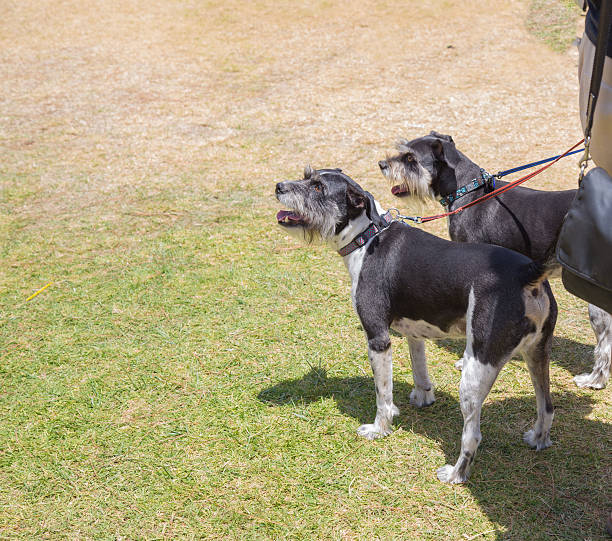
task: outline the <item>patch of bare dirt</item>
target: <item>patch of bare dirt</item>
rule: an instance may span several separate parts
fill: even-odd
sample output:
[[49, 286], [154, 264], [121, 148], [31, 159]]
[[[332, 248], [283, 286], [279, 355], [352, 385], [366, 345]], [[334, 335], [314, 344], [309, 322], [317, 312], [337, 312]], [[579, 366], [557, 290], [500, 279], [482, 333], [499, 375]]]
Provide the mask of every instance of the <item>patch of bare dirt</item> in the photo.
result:
[[[304, 164], [342, 167], [387, 202], [393, 202], [375, 164], [398, 137], [415, 137], [432, 129], [453, 135], [459, 147], [482, 165], [495, 171], [562, 151], [580, 138], [577, 104], [577, 52], [555, 53], [528, 33], [524, 25], [528, 4], [519, 0], [470, 3], [446, 0], [428, 2], [362, 1], [273, 2], [136, 0], [87, 2], [22, 0], [5, 3], [0, 29], [0, 170], [5, 176], [23, 175], [33, 178], [40, 193], [38, 204], [20, 210], [41, 217], [69, 211], [77, 198], [85, 207], [109, 202], [120, 193], [128, 197], [140, 186], [172, 185], [180, 182], [214, 191], [232, 186], [268, 185], [280, 177], [299, 174]], [[551, 188], [575, 185], [575, 163], [570, 159], [533, 185]]]

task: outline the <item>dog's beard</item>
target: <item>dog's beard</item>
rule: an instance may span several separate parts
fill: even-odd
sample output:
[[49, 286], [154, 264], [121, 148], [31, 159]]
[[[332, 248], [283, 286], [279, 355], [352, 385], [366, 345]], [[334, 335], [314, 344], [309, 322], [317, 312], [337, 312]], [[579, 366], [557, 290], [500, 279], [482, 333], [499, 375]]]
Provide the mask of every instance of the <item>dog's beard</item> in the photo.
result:
[[432, 180], [431, 175], [427, 169], [417, 163], [408, 166], [400, 160], [391, 158], [387, 160], [389, 167], [385, 175], [392, 185], [399, 185], [402, 195], [417, 200], [422, 204], [426, 203], [436, 198], [434, 192], [431, 186]]
[[334, 202], [329, 200], [319, 201], [307, 199], [302, 195], [298, 193], [286, 193], [279, 195], [278, 200], [285, 206], [289, 208], [302, 218], [303, 222], [302, 224], [284, 228], [294, 236], [302, 236], [304, 240], [308, 243], [320, 240], [326, 241], [332, 239], [335, 234], [336, 226], [339, 220], [339, 210], [337, 206]]

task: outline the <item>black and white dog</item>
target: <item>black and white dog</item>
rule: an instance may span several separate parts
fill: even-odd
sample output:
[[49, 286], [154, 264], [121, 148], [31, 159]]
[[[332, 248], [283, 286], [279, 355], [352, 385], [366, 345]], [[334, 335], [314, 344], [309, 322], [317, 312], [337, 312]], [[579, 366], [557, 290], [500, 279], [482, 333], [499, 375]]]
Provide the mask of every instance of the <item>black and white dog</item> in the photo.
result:
[[[484, 203], [476, 205], [448, 218], [449, 233], [452, 241], [489, 243], [517, 251], [546, 266], [555, 269], [554, 275], [560, 276], [560, 268], [554, 257], [555, 247], [564, 217], [575, 195], [576, 190], [555, 191], [539, 191], [519, 186]], [[392, 193], [398, 196], [408, 195], [421, 199], [437, 199], [450, 211], [474, 200], [492, 189], [491, 180], [480, 167], [456, 149], [452, 137], [432, 131], [429, 135], [409, 141], [403, 140], [398, 144], [398, 153], [378, 163], [384, 176], [393, 184]], [[578, 375], [573, 379], [579, 387], [604, 388], [609, 378], [612, 353], [612, 315], [593, 305], [589, 305], [590, 322], [598, 341], [594, 353], [594, 365], [591, 373]], [[496, 188], [508, 184], [498, 180]]]
[[549, 391], [549, 357], [557, 310], [544, 268], [521, 254], [493, 245], [454, 243], [390, 219], [369, 193], [338, 169], [313, 170], [307, 166], [302, 180], [280, 182], [276, 186], [276, 198], [289, 209], [277, 213], [277, 221], [284, 230], [306, 240], [321, 238], [342, 256], [351, 278], [352, 301], [366, 334], [370, 364], [374, 374], [377, 411], [374, 423], [360, 426], [357, 433], [371, 440], [390, 434], [393, 417], [399, 413], [393, 402], [392, 358], [389, 328], [394, 329], [408, 337], [414, 383], [409, 402], [418, 407], [431, 405], [435, 399], [425, 360], [424, 339], [467, 336], [460, 387], [460, 402], [464, 423], [460, 455], [455, 465], [445, 465], [438, 470], [438, 479], [458, 484], [466, 480], [481, 438], [480, 427], [481, 406], [502, 367], [514, 354], [521, 353], [527, 362], [536, 394], [537, 418], [534, 428], [523, 435], [525, 442], [539, 451], [551, 445], [549, 434], [553, 418], [553, 409]]

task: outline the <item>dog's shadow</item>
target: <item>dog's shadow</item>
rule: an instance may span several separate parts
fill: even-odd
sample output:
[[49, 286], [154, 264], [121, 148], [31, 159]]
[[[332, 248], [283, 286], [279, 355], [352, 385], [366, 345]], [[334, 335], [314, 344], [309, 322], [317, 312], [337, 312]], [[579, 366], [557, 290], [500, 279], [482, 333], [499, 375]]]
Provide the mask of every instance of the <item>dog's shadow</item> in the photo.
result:
[[[595, 399], [578, 391], [552, 395], [556, 410], [552, 433], [554, 446], [538, 453], [529, 449], [522, 441], [522, 431], [530, 429], [535, 419], [535, 398], [533, 394], [507, 398], [489, 398], [483, 406], [482, 417], [483, 439], [467, 486], [491, 521], [498, 526], [498, 539], [549, 539], [550, 535], [565, 539], [583, 538], [602, 539], [606, 508], [605, 489], [612, 481], [612, 470], [609, 463], [609, 450], [612, 446], [609, 424], [587, 418]], [[301, 378], [283, 381], [260, 392], [257, 398], [273, 406], [313, 403], [323, 397], [333, 397], [340, 411], [362, 423], [372, 423], [375, 413], [375, 397], [372, 377], [328, 377], [324, 369], [313, 368]], [[394, 401], [401, 411], [393, 425], [420, 434], [439, 443], [447, 463], [454, 464], [458, 456], [463, 422], [457, 399], [449, 393], [437, 390], [435, 403], [428, 408], [417, 409], [408, 404], [412, 385], [396, 379], [394, 383]], [[432, 469], [432, 482], [438, 482]], [[400, 433], [389, 437], [403, 437]]]

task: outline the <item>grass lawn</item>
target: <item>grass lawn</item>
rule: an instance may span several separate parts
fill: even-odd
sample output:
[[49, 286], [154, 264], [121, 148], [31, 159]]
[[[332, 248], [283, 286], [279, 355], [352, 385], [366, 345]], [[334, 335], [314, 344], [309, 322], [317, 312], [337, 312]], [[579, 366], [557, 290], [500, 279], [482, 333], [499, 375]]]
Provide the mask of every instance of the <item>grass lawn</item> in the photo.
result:
[[[553, 283], [560, 308], [551, 371], [555, 417], [552, 448], [536, 454], [521, 438], [535, 418], [535, 400], [526, 366], [516, 359], [505, 367], [483, 407], [483, 438], [469, 483], [451, 487], [436, 481], [435, 468], [458, 458], [462, 421], [458, 403], [459, 372], [452, 366], [462, 352], [462, 341], [428, 343], [427, 352], [438, 401], [421, 411], [408, 405], [412, 381], [407, 342], [393, 336], [395, 401], [401, 411], [392, 436], [374, 443], [358, 438], [355, 429], [375, 416], [374, 390], [363, 334], [350, 302], [348, 276], [339, 257], [324, 246], [303, 247], [283, 234], [275, 223], [274, 181], [298, 176], [304, 164], [342, 167], [388, 206], [397, 205], [375, 165], [395, 139], [435, 129], [453, 133], [461, 149], [499, 170], [562, 151], [580, 138], [573, 53], [555, 53], [527, 33], [527, 2], [492, 2], [480, 7], [445, 1], [340, 3], [140, 2], [121, 3], [13, 2], [0, 25], [0, 304], [0, 539], [335, 539], [604, 540], [603, 517], [612, 504], [612, 393], [577, 389], [570, 378], [591, 368], [594, 341], [584, 304]], [[535, 184], [545, 188], [574, 186], [576, 166], [569, 162]], [[509, 64], [539, 66], [503, 79]], [[49, 288], [27, 302], [30, 295], [51, 281]], [[444, 235], [444, 223], [425, 227]], [[490, 44], [485, 28], [500, 37]], [[492, 58], [486, 77], [481, 67]]]

